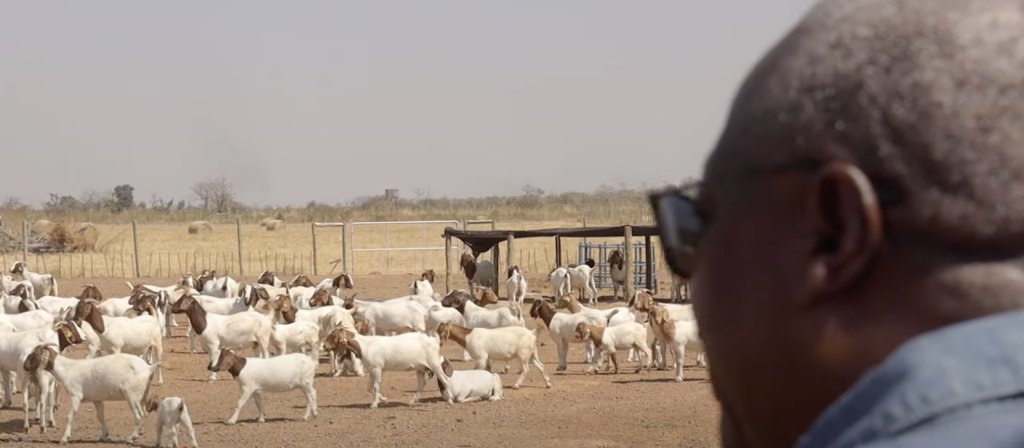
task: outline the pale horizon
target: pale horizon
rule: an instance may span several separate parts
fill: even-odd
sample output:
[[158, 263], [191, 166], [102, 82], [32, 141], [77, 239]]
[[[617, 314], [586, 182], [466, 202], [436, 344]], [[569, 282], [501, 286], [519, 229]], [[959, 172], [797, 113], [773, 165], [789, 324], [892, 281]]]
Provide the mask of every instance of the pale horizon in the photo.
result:
[[527, 183], [551, 193], [597, 190], [601, 185], [656, 186], [699, 175], [705, 157], [717, 138], [733, 95], [748, 70], [810, 7], [813, 0], [692, 2], [565, 1], [537, 3], [469, 2], [180, 2], [161, 4], [115, 1], [79, 3], [8, 2], [0, 22], [0, 154], [6, 155], [0, 198], [15, 197], [36, 207], [54, 193], [77, 197], [90, 190], [107, 191], [125, 182], [135, 187], [135, 200], [148, 202], [153, 195], [196, 202], [188, 189], [197, 182], [222, 176], [232, 183], [239, 201], [254, 205], [303, 205], [311, 200], [332, 205], [398, 188], [402, 197], [470, 197], [519, 194]]

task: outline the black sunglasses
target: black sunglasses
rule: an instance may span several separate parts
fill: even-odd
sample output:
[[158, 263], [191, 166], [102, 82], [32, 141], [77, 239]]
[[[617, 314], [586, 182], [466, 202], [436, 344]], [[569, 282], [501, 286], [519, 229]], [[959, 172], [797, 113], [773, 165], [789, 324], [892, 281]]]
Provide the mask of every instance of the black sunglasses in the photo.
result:
[[659, 231], [664, 257], [673, 273], [685, 279], [690, 278], [695, 267], [696, 248], [702, 235], [705, 225], [704, 219], [700, 214], [693, 199], [689, 197], [681, 190], [676, 187], [649, 194], [649, 199]]

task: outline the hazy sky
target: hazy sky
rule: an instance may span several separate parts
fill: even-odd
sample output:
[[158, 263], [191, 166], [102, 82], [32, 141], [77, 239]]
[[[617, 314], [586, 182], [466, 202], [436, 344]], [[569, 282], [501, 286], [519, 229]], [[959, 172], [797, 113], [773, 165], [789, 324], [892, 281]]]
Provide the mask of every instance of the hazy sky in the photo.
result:
[[429, 190], [432, 197], [517, 194], [527, 182], [551, 192], [594, 189], [602, 184], [658, 185], [699, 174], [703, 160], [720, 131], [729, 102], [746, 71], [810, 6], [813, 0], [617, 1], [580, 0], [458, 1], [118, 1], [58, 2], [0, 1], [0, 198], [14, 195], [37, 205], [52, 192], [77, 196], [88, 189], [106, 190], [124, 182], [136, 186], [136, 199], [149, 200], [151, 195], [190, 199], [189, 187], [201, 179], [222, 176], [232, 182], [241, 201], [264, 204], [303, 204], [311, 199], [332, 204], [398, 187], [403, 197], [413, 197], [416, 189]]

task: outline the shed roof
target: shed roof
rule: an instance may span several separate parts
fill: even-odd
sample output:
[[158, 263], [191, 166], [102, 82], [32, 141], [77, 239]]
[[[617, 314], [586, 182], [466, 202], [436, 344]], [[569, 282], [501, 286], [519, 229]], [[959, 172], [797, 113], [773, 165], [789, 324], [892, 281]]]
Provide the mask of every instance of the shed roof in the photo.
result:
[[[625, 237], [625, 226], [610, 226], [612, 227], [559, 228], [528, 230], [463, 230], [447, 227], [443, 236], [457, 238], [470, 247], [475, 255], [488, 251], [500, 242], [506, 241], [510, 234], [517, 239], [543, 237], [599, 238], [604, 237]], [[656, 226], [632, 226], [632, 236], [659, 236], [658, 230]]]

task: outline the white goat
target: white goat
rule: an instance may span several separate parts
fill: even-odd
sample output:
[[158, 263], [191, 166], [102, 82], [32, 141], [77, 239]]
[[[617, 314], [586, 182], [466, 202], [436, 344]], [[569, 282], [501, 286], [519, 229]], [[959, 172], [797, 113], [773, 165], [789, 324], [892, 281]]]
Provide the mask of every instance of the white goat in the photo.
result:
[[[14, 352], [21, 351], [19, 374], [22, 378], [23, 390], [24, 428], [28, 432], [30, 426], [30, 415], [29, 410], [30, 398], [34, 395], [36, 399], [36, 417], [44, 434], [47, 427], [55, 427], [55, 419], [54, 414], [58, 388], [56, 378], [47, 370], [45, 365], [35, 363], [29, 356], [36, 346], [46, 344], [57, 344], [62, 351], [67, 347], [82, 341], [81, 329], [72, 323], [61, 322], [55, 325], [52, 333], [45, 331], [33, 331], [14, 334], [5, 346], [2, 351], [6, 353], [0, 357], [8, 361], [13, 358]], [[17, 347], [15, 351], [11, 349]]]
[[126, 354], [115, 354], [94, 358], [78, 360], [62, 356], [50, 345], [44, 345], [36, 348], [29, 356], [25, 363], [32, 362], [46, 366], [64, 387], [68, 393], [70, 402], [66, 429], [59, 443], [66, 444], [71, 435], [75, 415], [82, 401], [91, 401], [95, 406], [97, 417], [101, 424], [101, 432], [100, 441], [110, 441], [109, 432], [105, 419], [104, 401], [127, 401], [132, 411], [134, 422], [134, 430], [127, 442], [134, 443], [140, 434], [145, 412], [143, 403], [147, 402], [152, 378], [158, 366], [148, 364], [137, 356]]
[[12, 327], [17, 331], [24, 331], [47, 327], [55, 322], [55, 317], [49, 313], [43, 310], [36, 310], [13, 314], [0, 314], [0, 324], [8, 325]]
[[237, 281], [228, 276], [216, 277], [216, 271], [204, 271], [196, 282], [196, 288], [201, 294], [215, 297], [226, 298], [238, 297], [239, 293], [239, 285]]
[[12, 403], [11, 397], [15, 390], [13, 382], [12, 373], [16, 373], [20, 376], [23, 369], [24, 357], [38, 345], [52, 343], [65, 347], [70, 344], [81, 340], [81, 334], [78, 328], [64, 323], [55, 325], [48, 325], [40, 328], [4, 333], [0, 340], [0, 381], [3, 387], [3, 398], [2, 407], [9, 407]]
[[240, 357], [227, 348], [221, 352], [216, 365], [211, 364], [210, 369], [213, 373], [226, 370], [233, 376], [240, 386], [241, 396], [233, 413], [226, 423], [231, 426], [236, 423], [242, 408], [248, 401], [250, 397], [254, 398], [259, 413], [257, 422], [266, 422], [262, 400], [264, 392], [278, 393], [301, 389], [306, 398], [307, 406], [303, 420], [307, 421], [317, 415], [317, 394], [313, 384], [317, 362], [302, 354], [292, 354], [266, 359]]
[[475, 328], [471, 329], [449, 324], [442, 324], [438, 329], [438, 335], [442, 341], [450, 339], [462, 346], [467, 350], [474, 361], [476, 369], [490, 369], [490, 359], [496, 359], [506, 361], [505, 371], [509, 370], [507, 361], [514, 358], [519, 361], [521, 374], [511, 388], [518, 389], [524, 381], [529, 369], [530, 362], [539, 369], [547, 387], [551, 388], [551, 382], [538, 355], [535, 333], [525, 328], [516, 326], [491, 329], [483, 328]]
[[446, 398], [449, 404], [456, 402], [470, 402], [483, 400], [498, 401], [502, 399], [503, 389], [501, 378], [498, 374], [485, 370], [468, 370], [454, 371], [449, 360], [445, 358], [442, 362], [442, 368], [445, 374], [449, 376], [449, 382], [447, 386], [438, 379], [438, 386], [443, 398]]
[[28, 281], [33, 287], [35, 298], [51, 295], [57, 296], [58, 292], [58, 284], [53, 275], [37, 273], [30, 271], [26, 262], [22, 261], [17, 261], [11, 266], [10, 273], [16, 276], [20, 275], [22, 279]]
[[575, 337], [575, 327], [582, 322], [598, 325], [605, 325], [607, 321], [591, 315], [577, 314], [557, 313], [544, 298], [533, 302], [530, 312], [531, 318], [539, 318], [548, 330], [551, 338], [555, 343], [559, 359], [559, 364], [556, 370], [563, 371], [567, 369], [567, 357], [569, 344], [576, 342], [586, 342], [586, 362], [590, 363], [594, 355], [594, 344], [589, 341], [581, 341]]
[[513, 305], [497, 309], [489, 309], [476, 305], [471, 294], [462, 290], [455, 290], [448, 294], [441, 302], [443, 306], [453, 308], [459, 311], [465, 318], [467, 328], [498, 328], [508, 326], [518, 326], [525, 327], [525, 323], [519, 308]]
[[507, 291], [508, 300], [517, 306], [521, 306], [526, 296], [528, 289], [527, 281], [518, 266], [514, 266], [508, 270]]
[[478, 287], [485, 287], [495, 289], [497, 285], [497, 273], [494, 264], [490, 261], [485, 260], [478, 263], [472, 253], [466, 252], [461, 256], [460, 263], [460, 270], [466, 275], [469, 290], [473, 291]]
[[384, 371], [416, 371], [418, 381], [418, 385], [411, 404], [417, 404], [426, 383], [426, 371], [430, 371], [446, 386], [449, 382], [449, 378], [443, 371], [441, 364], [440, 346], [438, 339], [416, 332], [402, 334], [394, 336], [362, 336], [338, 328], [330, 333], [325, 341], [325, 348], [334, 352], [343, 357], [351, 353], [357, 358], [361, 359], [365, 367], [370, 373], [370, 390], [374, 398], [369, 408], [377, 408], [380, 401], [388, 401], [387, 397], [381, 394], [382, 376]]
[[[163, 384], [162, 367], [158, 366], [162, 359], [162, 326], [156, 316], [156, 312], [150, 303], [151, 315], [146, 315], [135, 317], [111, 317], [101, 315], [98, 310], [99, 303], [92, 299], [85, 299], [80, 302], [73, 312], [73, 321], [84, 328], [89, 328], [96, 333], [97, 338], [89, 341], [89, 357], [93, 357], [103, 354], [110, 354], [127, 353], [142, 356], [152, 353], [153, 359], [156, 363], [157, 384]], [[83, 322], [89, 325], [83, 327]]]
[[580, 296], [585, 299], [589, 298], [589, 304], [592, 305], [596, 304], [597, 296], [597, 291], [593, 275], [593, 270], [597, 263], [592, 259], [587, 259], [584, 264], [577, 266], [568, 268], [568, 272], [570, 279], [570, 285], [573, 285], [580, 290]]
[[[600, 360], [602, 354], [607, 353], [614, 365], [615, 374], [619, 374], [619, 366], [616, 354], [617, 350], [633, 348], [640, 353], [640, 359], [635, 372], [640, 372], [642, 366], [650, 370], [652, 355], [651, 350], [647, 343], [647, 328], [642, 324], [634, 322], [608, 327], [580, 322], [576, 328], [576, 337], [581, 340], [591, 340], [598, 349], [593, 360]], [[588, 373], [594, 370], [594, 361], [588, 369]]]
[[298, 321], [287, 324], [276, 324], [274, 327], [274, 332], [271, 337], [271, 350], [275, 351], [278, 355], [284, 355], [289, 353], [289, 351], [306, 353], [308, 351], [311, 359], [319, 360], [320, 338], [320, 333], [321, 329], [319, 325], [309, 322]]
[[179, 397], [168, 397], [161, 399], [150, 397], [147, 407], [147, 412], [157, 412], [156, 433], [155, 447], [164, 448], [168, 446], [165, 442], [168, 437], [165, 437], [165, 431], [170, 433], [171, 446], [178, 448], [179, 444], [177, 434], [179, 424], [183, 424], [189, 437], [192, 448], [199, 448], [190, 414], [183, 398]]
[[364, 319], [368, 323], [370, 335], [385, 334], [392, 331], [399, 331], [403, 329], [411, 329], [422, 333], [426, 330], [425, 319], [426, 309], [417, 302], [409, 300], [399, 300], [386, 302], [367, 302], [357, 303], [352, 310], [354, 316]]
[[[650, 311], [652, 329], [656, 339], [669, 349], [672, 353], [675, 361], [675, 382], [683, 382], [683, 365], [685, 357], [685, 352], [688, 347], [698, 351], [697, 362], [698, 366], [707, 366], [704, 357], [704, 345], [699, 336], [697, 320], [672, 320], [669, 316], [667, 309], [662, 306], [656, 306]], [[664, 360], [664, 354], [662, 354], [662, 360]]]
[[[203, 308], [192, 296], [186, 295], [172, 307], [172, 313], [185, 313], [191, 325], [210, 356], [210, 366], [214, 365], [220, 355], [221, 349], [249, 347], [253, 343], [257, 344], [262, 358], [269, 357], [270, 338], [273, 332], [273, 323], [270, 318], [254, 311], [249, 311], [225, 316], [206, 312]], [[216, 380], [217, 372], [212, 370], [209, 378], [211, 382]]]
[[[253, 305], [252, 299], [243, 297], [231, 298], [221, 298], [205, 295], [195, 295], [187, 294], [178, 299], [178, 303], [185, 297], [190, 297], [201, 305], [206, 312], [223, 316], [252, 311]], [[195, 344], [197, 337], [195, 330], [190, 323], [188, 333], [190, 353], [196, 353]]]
[[550, 272], [549, 279], [553, 289], [558, 297], [568, 294], [571, 290], [571, 281], [568, 269], [563, 267], [559, 267]]

